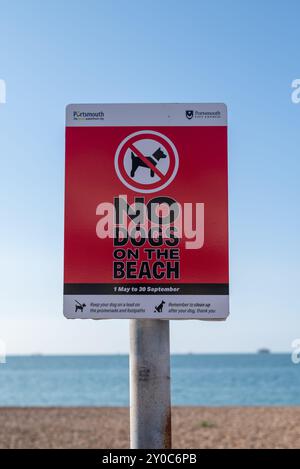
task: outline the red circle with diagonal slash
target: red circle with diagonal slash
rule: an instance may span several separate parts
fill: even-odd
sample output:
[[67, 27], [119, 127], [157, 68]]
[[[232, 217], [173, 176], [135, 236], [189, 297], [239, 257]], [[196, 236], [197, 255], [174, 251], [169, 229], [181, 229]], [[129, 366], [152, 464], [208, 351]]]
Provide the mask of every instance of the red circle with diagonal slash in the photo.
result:
[[[131, 189], [140, 192], [155, 192], [167, 186], [173, 180], [176, 175], [178, 167], [178, 156], [176, 148], [172, 141], [162, 134], [154, 131], [140, 131], [126, 137], [121, 143], [118, 148], [115, 157], [115, 168], [118, 176], [125, 185]], [[153, 170], [156, 175], [160, 178], [159, 181], [149, 184], [143, 184], [135, 180], [129, 176], [125, 168], [124, 163], [125, 157], [127, 150], [133, 151], [139, 158], [143, 160], [148, 167]], [[167, 171], [164, 175], [156, 166], [151, 165], [144, 154], [134, 145], [139, 141], [148, 139], [156, 142], [164, 147], [169, 157], [169, 166]]]

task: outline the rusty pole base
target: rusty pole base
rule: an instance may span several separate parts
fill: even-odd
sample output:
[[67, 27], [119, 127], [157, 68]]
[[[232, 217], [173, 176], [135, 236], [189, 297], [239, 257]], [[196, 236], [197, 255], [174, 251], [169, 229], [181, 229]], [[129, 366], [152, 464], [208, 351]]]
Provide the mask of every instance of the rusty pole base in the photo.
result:
[[130, 321], [130, 445], [131, 449], [166, 449], [171, 448], [171, 415], [170, 392], [170, 358], [169, 335], [169, 320], [137, 319]]

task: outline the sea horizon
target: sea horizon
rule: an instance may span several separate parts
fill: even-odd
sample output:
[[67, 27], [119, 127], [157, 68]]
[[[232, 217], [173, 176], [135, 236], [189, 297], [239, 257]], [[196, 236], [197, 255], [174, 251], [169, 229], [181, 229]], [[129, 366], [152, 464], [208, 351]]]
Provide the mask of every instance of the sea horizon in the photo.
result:
[[[110, 353], [64, 353], [34, 352], [30, 353], [15, 353], [6, 354], [6, 358], [27, 357], [33, 357], [37, 356], [44, 357], [81, 357], [116, 356], [120, 356], [129, 357], [129, 353], [120, 352]], [[241, 355], [287, 355], [291, 356], [291, 351], [273, 351], [269, 349], [265, 352], [260, 350], [249, 352], [180, 352], [170, 353], [170, 356], [201, 355], [200, 356]]]
[[[290, 353], [252, 353], [200, 354], [171, 354], [171, 382], [172, 404], [182, 406], [291, 406], [300, 405], [300, 367], [292, 363]], [[77, 406], [81, 407], [92, 406], [129, 406], [129, 356], [124, 354], [80, 355], [47, 355], [33, 354], [18, 356], [9, 355], [5, 364], [0, 365], [0, 407], [39, 406], [53, 407]]]

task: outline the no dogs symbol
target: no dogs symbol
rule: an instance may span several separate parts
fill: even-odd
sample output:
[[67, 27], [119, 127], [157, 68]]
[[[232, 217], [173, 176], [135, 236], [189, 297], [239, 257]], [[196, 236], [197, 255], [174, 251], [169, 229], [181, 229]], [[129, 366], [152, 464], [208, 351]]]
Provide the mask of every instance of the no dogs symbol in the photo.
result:
[[119, 178], [125, 186], [135, 191], [143, 193], [149, 193], [158, 191], [166, 187], [172, 182], [176, 175], [178, 168], [178, 154], [175, 146], [168, 137], [162, 134], [154, 131], [140, 131], [127, 136], [120, 144], [115, 155], [115, 169]]

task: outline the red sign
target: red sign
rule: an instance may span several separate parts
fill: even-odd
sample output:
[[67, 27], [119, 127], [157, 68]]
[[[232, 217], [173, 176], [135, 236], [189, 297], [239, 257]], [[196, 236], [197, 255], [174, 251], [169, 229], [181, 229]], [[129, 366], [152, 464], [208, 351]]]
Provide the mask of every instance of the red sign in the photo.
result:
[[169, 104], [95, 105], [70, 105], [67, 109], [66, 151], [65, 238], [64, 312], [68, 318], [112, 318], [225, 319], [229, 312], [229, 303], [227, 201], [227, 130], [226, 107], [220, 104]]

